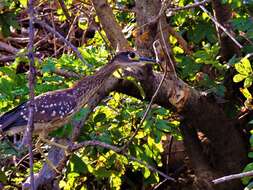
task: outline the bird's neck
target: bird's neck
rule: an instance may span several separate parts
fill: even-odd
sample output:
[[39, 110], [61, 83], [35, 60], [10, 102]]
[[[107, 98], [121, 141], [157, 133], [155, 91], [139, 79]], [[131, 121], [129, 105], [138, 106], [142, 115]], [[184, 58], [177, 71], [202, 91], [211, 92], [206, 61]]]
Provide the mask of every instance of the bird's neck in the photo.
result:
[[108, 79], [118, 68], [119, 70], [119, 66], [116, 64], [108, 63], [110, 64], [108, 64], [104, 66], [94, 73], [94, 78]]
[[104, 84], [104, 82], [120, 67], [116, 64], [108, 64], [98, 70], [94, 75], [85, 77], [78, 82], [77, 83], [73, 88], [73, 92], [76, 97], [77, 98], [83, 100], [84, 104], [88, 103], [84, 101], [86, 101], [98, 91]]

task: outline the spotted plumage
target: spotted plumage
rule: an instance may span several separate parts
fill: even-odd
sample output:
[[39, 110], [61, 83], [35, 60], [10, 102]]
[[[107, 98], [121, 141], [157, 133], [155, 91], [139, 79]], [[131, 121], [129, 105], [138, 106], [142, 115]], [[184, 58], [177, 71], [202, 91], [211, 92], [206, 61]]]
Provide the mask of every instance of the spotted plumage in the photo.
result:
[[[72, 116], [77, 112], [84, 106], [86, 105], [90, 97], [92, 97], [100, 88], [113, 72], [119, 68], [130, 67], [142, 64], [144, 62], [155, 62], [152, 60], [147, 58], [139, 57], [136, 53], [132, 52], [121, 52], [114, 57], [108, 64], [103, 67], [92, 76], [85, 77], [78, 82], [72, 87], [67, 89], [54, 91], [45, 93], [39, 96], [35, 97], [34, 108], [34, 132], [39, 133], [41, 132], [46, 133], [67, 123], [68, 123]], [[0, 116], [0, 129], [1, 131], [11, 135], [23, 131], [27, 125], [28, 119], [28, 111], [29, 101], [27, 101], [18, 106], [11, 110]]]
[[[51, 92], [46, 93], [42, 95], [36, 97], [34, 103], [34, 115], [35, 131], [39, 133], [41, 131], [40, 126], [47, 123], [47, 130], [53, 129], [62, 125], [68, 122], [67, 118], [72, 115], [77, 108], [76, 98], [73, 94], [73, 89], [68, 89], [66, 90], [62, 90]], [[14, 129], [15, 127], [14, 133], [24, 130], [22, 129], [27, 125], [28, 117], [28, 108], [29, 102], [26, 102], [21, 105], [6, 113], [0, 117], [0, 126], [3, 131], [7, 131], [11, 128]], [[59, 120], [63, 121], [64, 118], [66, 118], [65, 122], [59, 122]], [[12, 134], [12, 132], [9, 133]]]

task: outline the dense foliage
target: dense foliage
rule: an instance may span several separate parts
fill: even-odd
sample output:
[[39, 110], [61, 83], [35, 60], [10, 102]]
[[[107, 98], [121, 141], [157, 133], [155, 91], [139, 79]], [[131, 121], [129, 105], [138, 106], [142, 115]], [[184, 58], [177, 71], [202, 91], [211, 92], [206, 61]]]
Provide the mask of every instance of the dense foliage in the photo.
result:
[[[238, 91], [238, 100], [233, 101], [226, 113], [233, 119], [242, 109], [247, 110], [252, 110], [252, 96], [251, 91], [253, 79], [251, 63], [253, 46], [253, 23], [252, 19], [253, 9], [253, 3], [249, 0], [223, 0], [222, 4], [227, 4], [231, 7], [233, 16], [231, 22], [236, 39], [243, 44], [241, 55], [232, 57], [227, 63], [219, 57], [220, 47], [215, 26], [209, 16], [198, 7], [175, 12], [167, 12], [167, 20], [177, 33], [185, 39], [192, 54], [186, 54], [176, 37], [172, 35], [167, 39], [172, 45], [172, 51], [178, 64], [176, 69], [179, 77], [196, 89], [210, 93], [221, 99], [225, 99], [227, 93], [225, 80], [226, 74], [234, 68], [233, 79]], [[111, 150], [95, 147], [89, 147], [76, 152], [71, 157], [60, 179], [60, 187], [65, 190], [72, 189], [120, 189], [127, 188], [132, 189], [136, 188], [136, 183], [145, 188], [154, 187], [163, 180], [157, 173], [151, 171], [146, 167], [126, 157]], [[78, 48], [84, 58], [92, 67], [87, 66], [72, 53], [68, 47], [64, 47], [55, 54], [54, 44], [59, 42], [50, 42], [46, 45], [36, 47], [36, 68], [38, 72], [35, 91], [36, 95], [49, 91], [71, 87], [79, 79], [60, 76], [54, 71], [58, 69], [66, 70], [83, 75], [90, 75], [97, 69], [107, 63], [112, 56], [112, 49], [109, 44], [102, 29], [97, 27], [94, 35], [83, 43], [78, 39]], [[79, 141], [90, 140], [99, 140], [106, 143], [121, 146], [128, 140], [142, 118], [148, 104], [143, 93], [144, 101], [116, 92], [112, 92], [93, 112], [84, 126], [79, 137]], [[157, 105], [153, 105], [143, 125], [128, 150], [129, 155], [164, 170], [165, 163], [162, 157], [165, 148], [163, 142], [171, 135], [180, 141], [182, 137], [178, 128], [180, 122], [177, 115], [173, 112]], [[25, 68], [29, 61], [25, 55], [27, 51], [26, 47], [27, 43], [16, 44], [19, 51], [13, 61], [0, 63], [0, 114], [7, 111], [28, 99], [27, 70], [18, 71], [21, 66]], [[27, 151], [21, 152], [16, 150], [9, 141], [2, 141], [0, 147], [0, 183], [6, 185], [6, 189], [14, 189], [29, 176], [28, 158], [18, 165], [18, 161], [25, 155]], [[28, 28], [26, 21], [27, 16], [26, 12], [27, 6], [26, 1], [17, 1], [2, 0], [0, 4], [0, 41], [7, 41], [16, 35], [28, 35], [21, 30]], [[133, 0], [114, 0], [108, 1], [113, 9], [117, 21], [122, 28], [125, 36], [132, 45], [134, 46], [136, 22], [135, 15], [132, 9], [136, 4]], [[89, 10], [92, 4], [88, 1], [80, 1], [64, 0], [65, 4], [72, 18], [77, 18], [76, 26], [69, 38], [73, 43], [79, 31], [84, 32], [89, 29], [88, 14], [95, 14], [93, 10]], [[36, 8], [37, 14], [46, 14], [46, 8], [50, 9], [49, 13], [62, 34], [66, 36], [67, 32], [60, 26], [66, 22], [66, 16], [57, 1], [39, 1]], [[73, 127], [69, 124], [51, 133], [51, 137], [69, 137]], [[45, 159], [35, 153], [35, 172], [40, 170]], [[173, 5], [181, 7], [194, 2], [190, 0], [173, 1]], [[72, 120], [79, 120], [88, 112], [84, 107]], [[242, 180], [244, 186], [252, 186], [249, 177]], [[245, 167], [245, 171], [252, 170], [253, 162]], [[136, 80], [130, 77], [140, 89], [141, 87]], [[211, 4], [205, 7], [212, 13]], [[38, 35], [46, 35], [39, 29]], [[81, 6], [85, 13], [75, 7]], [[7, 55], [4, 51], [0, 51], [0, 55]], [[130, 175], [136, 175], [138, 179], [131, 178]], [[42, 147], [47, 153], [48, 146]], [[12, 159], [14, 155], [18, 157], [16, 161]], [[53, 35], [45, 37], [52, 40]], [[249, 157], [252, 158], [252, 152], [249, 152]], [[99, 21], [95, 15], [95, 22]], [[252, 146], [253, 135], [250, 140]]]

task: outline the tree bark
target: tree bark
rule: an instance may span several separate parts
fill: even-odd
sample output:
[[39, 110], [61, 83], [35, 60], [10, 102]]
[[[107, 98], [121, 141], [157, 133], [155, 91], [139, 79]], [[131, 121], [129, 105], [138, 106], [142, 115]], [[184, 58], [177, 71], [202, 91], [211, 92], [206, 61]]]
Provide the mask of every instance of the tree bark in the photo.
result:
[[[195, 172], [199, 179], [203, 179], [204, 175], [207, 182], [209, 180], [209, 188], [213, 188], [211, 182], [214, 177], [226, 175], [227, 174], [241, 171], [247, 162], [247, 153], [245, 144], [241, 135], [236, 129], [234, 124], [228, 119], [224, 112], [215, 101], [210, 101], [208, 97], [202, 95], [198, 92], [187, 85], [182, 81], [174, 76], [173, 73], [170, 73], [163, 85], [162, 90], [157, 97], [156, 103], [164, 107], [170, 108], [172, 107], [184, 117], [184, 122], [188, 128], [183, 125], [181, 129], [184, 139], [186, 150], [189, 154], [190, 159], [193, 163]], [[136, 7], [144, 11], [137, 11], [137, 21], [140, 26], [148, 22], [157, 16], [158, 12], [156, 9], [160, 10], [158, 1], [152, 0], [136, 1]], [[151, 70], [146, 71], [144, 70], [136, 75], [141, 82], [145, 91], [147, 98], [152, 98], [152, 93], [156, 88], [160, 77], [153, 74]], [[152, 42], [155, 41], [156, 37], [153, 33], [157, 32], [157, 24], [153, 23], [145, 26], [145, 31], [152, 34], [146, 39], [144, 44], [135, 44], [140, 48], [142, 52], [152, 51], [151, 46]], [[196, 132], [192, 131], [191, 128], [201, 131], [209, 141], [209, 145], [210, 149], [207, 155], [200, 151], [199, 143], [197, 143]], [[215, 189], [238, 189], [242, 188], [240, 181], [238, 180], [227, 184], [216, 186]], [[229, 39], [230, 44], [234, 47], [234, 43]], [[194, 164], [195, 160], [199, 160], [199, 164]], [[223, 47], [226, 47], [223, 40], [222, 42]], [[237, 49], [233, 49], [233, 54]], [[210, 158], [214, 158], [216, 160], [210, 160]], [[144, 53], [148, 55], [152, 53]], [[206, 149], [204, 145], [202, 149]]]
[[92, 2], [96, 11], [97, 16], [98, 16], [103, 29], [104, 30], [109, 41], [114, 49], [123, 50], [130, 49], [130, 47], [122, 32], [122, 30], [121, 28], [116, 21], [113, 13], [111, 8], [108, 4], [106, 0], [92, 0]]

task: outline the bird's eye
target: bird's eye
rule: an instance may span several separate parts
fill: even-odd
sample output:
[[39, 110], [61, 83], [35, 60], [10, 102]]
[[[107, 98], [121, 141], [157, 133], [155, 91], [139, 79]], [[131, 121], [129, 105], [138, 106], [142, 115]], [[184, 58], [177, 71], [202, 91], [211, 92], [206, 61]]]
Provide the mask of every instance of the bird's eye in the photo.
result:
[[128, 56], [130, 60], [135, 60], [137, 56], [136, 55], [134, 52], [130, 52], [128, 55]]

